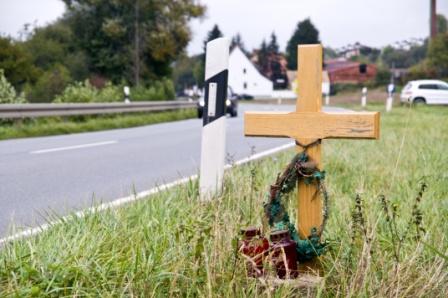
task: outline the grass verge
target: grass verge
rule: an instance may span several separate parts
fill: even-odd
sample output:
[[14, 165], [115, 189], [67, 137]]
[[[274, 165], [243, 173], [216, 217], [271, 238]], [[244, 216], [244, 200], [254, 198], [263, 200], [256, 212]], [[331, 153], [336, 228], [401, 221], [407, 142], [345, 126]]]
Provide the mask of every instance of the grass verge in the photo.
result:
[[[37, 236], [8, 244], [0, 252], [0, 296], [134, 296], [145, 297], [190, 296], [246, 297], [258, 296], [277, 297], [295, 297], [299, 294], [287, 284], [274, 290], [263, 287], [252, 279], [246, 277], [245, 266], [240, 260], [235, 261], [235, 243], [239, 228], [251, 224], [262, 225], [262, 206], [268, 186], [293, 156], [293, 150], [233, 169], [226, 176], [223, 197], [208, 203], [198, 201], [196, 181], [162, 192], [147, 199], [121, 208], [88, 215], [84, 218], [71, 218]], [[327, 186], [331, 196], [330, 217], [324, 237], [330, 242], [330, 249], [322, 258], [325, 274], [324, 282], [313, 294], [325, 297], [351, 296], [372, 297], [444, 297], [448, 290], [448, 235], [448, 176], [446, 171], [448, 163], [448, 109], [439, 107], [401, 107], [382, 117], [381, 139], [377, 141], [331, 140], [324, 142], [324, 162], [327, 173]], [[290, 214], [294, 217], [295, 198], [293, 193], [289, 204]], [[423, 182], [429, 186], [421, 197], [418, 193]]]
[[182, 109], [182, 110], [146, 113], [116, 114], [93, 116], [48, 117], [32, 119], [25, 119], [19, 122], [7, 121], [0, 122], [0, 139], [6, 139], [30, 137], [41, 136], [56, 135], [113, 129], [133, 127], [151, 124], [181, 120], [195, 118], [197, 113], [195, 109]]

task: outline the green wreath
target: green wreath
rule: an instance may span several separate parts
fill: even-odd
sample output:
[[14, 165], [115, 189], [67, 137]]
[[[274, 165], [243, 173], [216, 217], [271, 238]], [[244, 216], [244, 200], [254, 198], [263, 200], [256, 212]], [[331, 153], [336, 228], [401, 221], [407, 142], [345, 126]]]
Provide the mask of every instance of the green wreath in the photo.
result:
[[[321, 236], [328, 218], [328, 194], [324, 184], [325, 172], [318, 169], [316, 165], [305, 152], [308, 146], [304, 147], [305, 151], [297, 154], [292, 160], [282, 175], [278, 177], [275, 184], [271, 185], [271, 189], [268, 202], [264, 204], [264, 210], [270, 226], [276, 230], [283, 229], [288, 229], [292, 239], [296, 242], [296, 246], [299, 262], [307, 261], [321, 255], [325, 252], [327, 246], [327, 242], [321, 242]], [[296, 187], [300, 178], [307, 184], [316, 183], [319, 191], [322, 195], [323, 199], [323, 220], [321, 226], [312, 228], [310, 236], [306, 239], [300, 239], [295, 226], [291, 222], [285, 207], [281, 200]]]

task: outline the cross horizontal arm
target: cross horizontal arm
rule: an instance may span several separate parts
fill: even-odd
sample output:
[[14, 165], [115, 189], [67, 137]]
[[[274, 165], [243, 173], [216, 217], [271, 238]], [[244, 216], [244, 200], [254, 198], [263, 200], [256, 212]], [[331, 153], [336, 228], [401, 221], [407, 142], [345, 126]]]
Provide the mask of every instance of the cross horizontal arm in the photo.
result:
[[364, 112], [360, 113], [350, 112], [326, 113], [322, 112], [294, 112], [290, 113], [280, 112], [275, 113], [271, 112], [245, 112], [245, 136], [252, 136], [279, 137], [288, 137], [296, 139], [348, 138], [375, 139], [379, 139], [379, 112]]

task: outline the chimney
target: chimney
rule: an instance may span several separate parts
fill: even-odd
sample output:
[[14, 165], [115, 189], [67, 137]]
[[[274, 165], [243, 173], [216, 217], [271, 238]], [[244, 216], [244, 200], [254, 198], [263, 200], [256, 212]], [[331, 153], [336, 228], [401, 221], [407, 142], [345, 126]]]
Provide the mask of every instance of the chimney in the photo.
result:
[[437, 21], [436, 4], [436, 0], [429, 0], [431, 1], [430, 6], [430, 38], [433, 39], [437, 34]]

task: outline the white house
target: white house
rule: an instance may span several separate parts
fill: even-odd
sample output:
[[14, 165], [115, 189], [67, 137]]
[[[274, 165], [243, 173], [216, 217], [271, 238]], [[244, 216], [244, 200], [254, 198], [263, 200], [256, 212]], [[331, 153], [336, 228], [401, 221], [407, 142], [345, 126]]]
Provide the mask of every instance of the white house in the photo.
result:
[[251, 95], [257, 97], [271, 97], [273, 90], [273, 82], [261, 74], [246, 55], [242, 51], [238, 46], [235, 46], [229, 56], [229, 74], [228, 83], [234, 93]]

